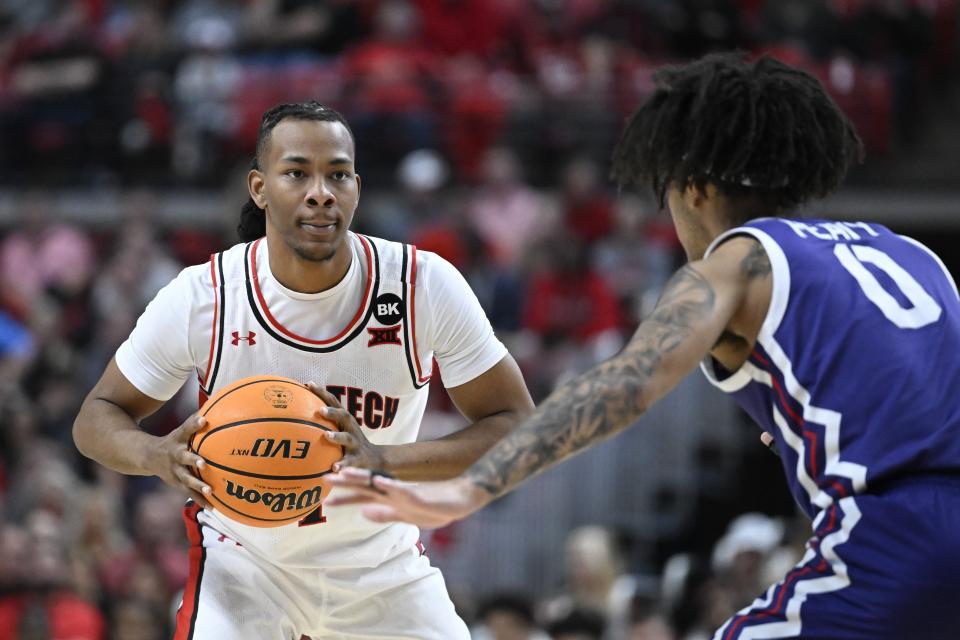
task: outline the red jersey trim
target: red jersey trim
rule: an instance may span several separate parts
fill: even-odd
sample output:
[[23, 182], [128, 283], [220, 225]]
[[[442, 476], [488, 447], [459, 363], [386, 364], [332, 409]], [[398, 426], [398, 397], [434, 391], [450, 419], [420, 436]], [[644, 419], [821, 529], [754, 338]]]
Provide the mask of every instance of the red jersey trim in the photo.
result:
[[410, 314], [411, 334], [412, 350], [419, 384], [427, 383], [433, 375], [424, 376], [422, 370], [417, 347], [416, 330], [415, 301], [416, 280], [417, 272], [417, 250], [415, 245], [411, 245], [411, 271], [410, 294]]
[[183, 516], [190, 545], [188, 553], [189, 559], [189, 574], [182, 598], [182, 602], [176, 616], [174, 640], [193, 640], [199, 606], [200, 594], [206, 556], [206, 551], [203, 545], [203, 539], [202, 526], [199, 521], [198, 515], [201, 509], [199, 505], [190, 500], [184, 508]]

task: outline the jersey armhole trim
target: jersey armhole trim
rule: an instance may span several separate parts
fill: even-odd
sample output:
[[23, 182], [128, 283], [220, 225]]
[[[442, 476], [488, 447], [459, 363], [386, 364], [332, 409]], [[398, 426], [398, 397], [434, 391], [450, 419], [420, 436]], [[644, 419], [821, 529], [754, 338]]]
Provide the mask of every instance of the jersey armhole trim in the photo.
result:
[[[734, 236], [747, 235], [761, 243], [770, 261], [773, 281], [770, 304], [757, 337], [757, 342], [762, 345], [768, 344], [772, 340], [783, 319], [789, 299], [791, 282], [789, 266], [783, 250], [771, 236], [762, 230], [751, 227], [737, 227], [723, 233], [711, 242], [704, 254], [705, 259], [722, 243]], [[740, 390], [750, 382], [753, 376], [742, 366], [727, 377], [722, 379], [718, 378], [710, 354], [700, 364], [700, 368], [710, 383], [728, 393]]]
[[758, 335], [757, 341], [761, 343], [773, 338], [784, 316], [789, 299], [791, 283], [791, 276], [788, 262], [782, 249], [772, 236], [762, 230], [751, 227], [737, 227], [726, 232], [717, 237], [709, 246], [704, 255], [705, 259], [721, 244], [732, 237], [738, 235], [745, 235], [750, 236], [760, 242], [764, 249], [770, 262], [773, 280], [770, 304]]
[[700, 363], [701, 370], [710, 383], [726, 393], [733, 393], [743, 388], [752, 381], [752, 377], [749, 372], [746, 365], [750, 363], [748, 359], [738, 370], [722, 378], [717, 373], [716, 362], [713, 357], [708, 354]]
[[225, 298], [223, 267], [223, 257], [222, 253], [212, 254], [210, 260], [210, 275], [214, 293], [214, 313], [211, 331], [210, 347], [207, 366], [204, 377], [199, 379], [201, 396], [209, 396], [215, 382], [222, 354]]
[[[404, 341], [408, 366], [414, 387], [418, 389], [426, 385], [432, 378], [432, 371], [424, 375], [418, 353], [416, 337], [415, 295], [417, 268], [417, 254], [416, 246], [404, 244], [401, 271], [401, 279], [403, 283], [404, 298], [403, 302], [408, 322], [404, 322]], [[410, 278], [407, 277], [407, 267], [409, 261], [410, 267]]]

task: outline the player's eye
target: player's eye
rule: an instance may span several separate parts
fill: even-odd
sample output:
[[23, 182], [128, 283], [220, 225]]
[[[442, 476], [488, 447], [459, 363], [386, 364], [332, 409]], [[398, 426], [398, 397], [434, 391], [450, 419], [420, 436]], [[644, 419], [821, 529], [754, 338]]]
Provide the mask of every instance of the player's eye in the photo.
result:
[[333, 174], [333, 179], [337, 181], [346, 181], [351, 177], [349, 173], [345, 171], [338, 171]]
[[300, 178], [305, 175], [303, 171], [299, 169], [292, 169], [285, 172], [285, 176], [286, 175], [293, 178]]

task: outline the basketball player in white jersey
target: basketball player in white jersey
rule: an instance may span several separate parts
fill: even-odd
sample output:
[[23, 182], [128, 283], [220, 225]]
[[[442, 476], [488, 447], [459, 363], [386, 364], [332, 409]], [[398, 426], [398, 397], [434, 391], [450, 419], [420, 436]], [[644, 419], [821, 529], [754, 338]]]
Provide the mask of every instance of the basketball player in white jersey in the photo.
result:
[[[187, 439], [205, 423], [195, 414], [166, 437], [150, 436], [137, 425], [173, 396], [191, 374], [200, 380], [201, 400], [243, 376], [278, 374], [303, 381], [332, 407], [324, 411], [343, 430], [333, 438], [346, 449], [343, 463], [382, 471], [409, 481], [457, 476], [530, 411], [533, 405], [515, 362], [495, 336], [477, 300], [460, 274], [441, 257], [409, 246], [349, 232], [361, 186], [354, 164], [354, 139], [342, 115], [315, 102], [277, 106], [264, 114], [248, 185], [251, 198], [243, 212], [239, 230], [245, 242], [211, 257], [210, 263], [187, 268], [156, 296], [86, 399], [74, 424], [74, 438], [80, 451], [105, 466], [128, 475], [154, 475], [192, 494], [184, 513], [191, 544], [191, 572], [178, 615], [175, 638], [264, 640], [314, 638], [467, 639], [468, 631], [455, 612], [440, 575], [424, 555], [417, 528], [406, 524], [377, 525], [362, 518], [355, 507], [320, 508], [299, 522], [276, 528], [257, 528], [237, 523], [210, 506], [207, 486], [190, 472], [205, 463], [187, 449]], [[434, 357], [439, 364], [449, 395], [471, 425], [438, 441], [415, 442], [426, 402]]]

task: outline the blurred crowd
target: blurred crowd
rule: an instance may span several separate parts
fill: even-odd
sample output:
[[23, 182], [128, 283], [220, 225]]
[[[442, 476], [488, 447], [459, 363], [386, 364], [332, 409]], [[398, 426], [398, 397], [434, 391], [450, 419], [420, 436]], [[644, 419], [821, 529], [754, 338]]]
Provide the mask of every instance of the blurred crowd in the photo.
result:
[[750, 603], [801, 559], [806, 525], [793, 520], [776, 519], [757, 513], [747, 513], [732, 521], [707, 558], [681, 552], [670, 557], [659, 575], [632, 574], [625, 562], [630, 538], [615, 530], [597, 525], [580, 526], [568, 534], [563, 551], [565, 579], [556, 592], [536, 600], [524, 593], [493, 593], [479, 603], [475, 611], [473, 640], [708, 640], [732, 613]]
[[[516, 357], [537, 401], [567, 377], [618, 351], [682, 257], [669, 220], [651, 201], [610, 188], [606, 162], [622, 121], [650, 89], [650, 73], [659, 63], [725, 47], [772, 52], [819, 75], [855, 121], [874, 155], [910, 137], [910, 114], [932, 81], [954, 64], [956, 3], [950, 0], [738, 0], [491, 0], [246, 0], [7, 0], [0, 9], [0, 182], [17, 187], [14, 224], [0, 230], [0, 640], [150, 640], [167, 637], [187, 570], [180, 496], [153, 478], [124, 477], [94, 465], [75, 452], [70, 431], [79, 404], [153, 295], [182, 269], [235, 242], [233, 216], [223, 230], [209, 220], [190, 228], [165, 226], [157, 213], [158, 191], [186, 185], [220, 188], [248, 170], [260, 114], [278, 101], [316, 98], [345, 112], [354, 129], [365, 188], [354, 228], [437, 252], [463, 271], [500, 335]], [[631, 566], [627, 549], [633, 532], [590, 525], [570, 532], [565, 549], [565, 582], [552, 593], [504, 592], [474, 594], [457, 603], [478, 637], [487, 640], [696, 640], [763, 591], [802, 552], [803, 525], [753, 513], [736, 520], [706, 554], [673, 553], [654, 569]], [[123, 216], [117, 225], [82, 226], [56, 218], [48, 188], [75, 186], [121, 188]], [[168, 433], [195, 407], [196, 390], [189, 387], [142, 426], [153, 434]], [[426, 422], [435, 426], [454, 410], [439, 387], [432, 395]]]
[[350, 115], [368, 176], [388, 176], [403, 155], [421, 147], [438, 150], [447, 158], [457, 181], [476, 182], [486, 150], [498, 143], [517, 148], [534, 184], [545, 185], [557, 179], [565, 158], [576, 153], [604, 163], [624, 119], [651, 88], [650, 74], [658, 64], [723, 48], [772, 53], [817, 74], [856, 123], [872, 154], [881, 156], [897, 141], [910, 140], [918, 103], [956, 63], [956, 0], [190, 0], [7, 0], [0, 11], [0, 181], [115, 185], [139, 182], [217, 185], [231, 169], [246, 166], [261, 112], [277, 102], [316, 98]]

